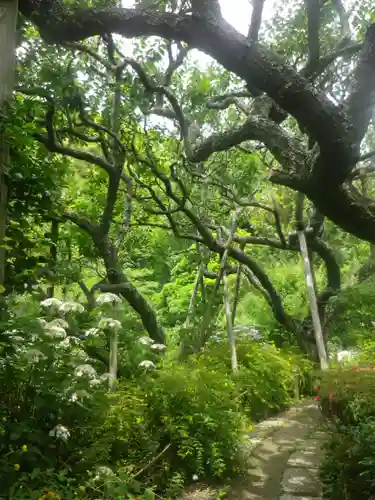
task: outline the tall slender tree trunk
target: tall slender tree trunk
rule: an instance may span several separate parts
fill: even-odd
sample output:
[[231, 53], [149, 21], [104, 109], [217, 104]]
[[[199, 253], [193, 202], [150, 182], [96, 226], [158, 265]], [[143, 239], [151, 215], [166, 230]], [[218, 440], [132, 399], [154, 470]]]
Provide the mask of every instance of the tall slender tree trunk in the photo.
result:
[[[236, 277], [234, 293], [233, 301], [232, 314], [232, 324], [234, 327], [236, 316], [239, 299], [241, 284], [243, 269], [242, 263], [238, 263]], [[241, 245], [240, 247], [242, 251], [244, 250], [245, 246], [246, 245]]]
[[230, 347], [231, 353], [231, 366], [234, 373], [238, 371], [238, 365], [236, 345], [234, 332], [233, 327], [231, 308], [230, 303], [229, 287], [228, 276], [225, 270], [223, 274], [223, 279], [224, 291], [223, 298], [225, 310], [226, 321], [228, 342]]
[[241, 207], [240, 209], [236, 209], [232, 219], [230, 231], [228, 238], [224, 246], [224, 251], [221, 259], [220, 266], [219, 270], [212, 293], [209, 301], [207, 307], [205, 314], [203, 318], [201, 331], [199, 340], [197, 346], [197, 350], [200, 350], [204, 345], [208, 338], [210, 334], [210, 324], [212, 317], [212, 311], [216, 295], [223, 277], [229, 254], [229, 250], [232, 244], [234, 235], [237, 225], [237, 220], [243, 210]]
[[[57, 220], [53, 219], [51, 223], [51, 232], [50, 259], [50, 263], [49, 267], [52, 274], [52, 278], [54, 281], [56, 277], [57, 265], [57, 249], [59, 234], [59, 224]], [[54, 282], [48, 288], [47, 293], [47, 297], [50, 298], [54, 297], [54, 293], [55, 289]]]
[[304, 231], [297, 231], [304, 271], [306, 285], [310, 306], [311, 315], [316, 343], [321, 369], [325, 371], [328, 367], [328, 359], [326, 350], [324, 340], [320, 318], [318, 308], [317, 300], [314, 285], [314, 280], [310, 262], [308, 249]]
[[109, 365], [109, 392], [115, 392], [116, 388], [117, 377], [118, 363], [118, 334], [116, 331], [112, 331], [110, 334], [109, 344], [110, 342]]
[[9, 142], [7, 136], [7, 126], [8, 110], [14, 86], [14, 73], [16, 41], [16, 27], [18, 11], [18, 0], [0, 0], [0, 285], [4, 287], [5, 277], [5, 269], [6, 257], [5, 242], [7, 218], [7, 209], [8, 195], [7, 178], [9, 163]]

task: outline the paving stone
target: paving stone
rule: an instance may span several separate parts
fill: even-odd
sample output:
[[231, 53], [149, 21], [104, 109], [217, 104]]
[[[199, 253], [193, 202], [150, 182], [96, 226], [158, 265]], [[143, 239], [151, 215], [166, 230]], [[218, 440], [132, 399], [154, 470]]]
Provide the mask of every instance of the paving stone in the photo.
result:
[[285, 494], [280, 497], [280, 500], [322, 500], [322, 497], [318, 497], [296, 496], [289, 494]]
[[291, 454], [291, 455], [287, 463], [288, 467], [297, 467], [318, 468], [324, 453], [320, 453], [319, 450], [300, 450]]
[[286, 470], [283, 476], [282, 483], [282, 489], [284, 493], [289, 493], [299, 495], [321, 496], [322, 490], [317, 471], [311, 469], [303, 468], [294, 467], [286, 469]]
[[317, 469], [324, 453], [323, 444], [328, 440], [326, 429], [322, 422], [321, 413], [315, 401], [304, 401], [282, 414], [278, 418], [274, 417], [257, 425], [255, 429], [250, 433], [244, 452], [249, 459], [247, 471], [239, 481], [235, 481], [230, 487], [228, 493], [228, 500], [322, 500], [322, 490], [318, 476]]
[[318, 431], [313, 431], [315, 432], [311, 435], [311, 439], [322, 440], [327, 440], [329, 437], [329, 432], [324, 430], [316, 430]]

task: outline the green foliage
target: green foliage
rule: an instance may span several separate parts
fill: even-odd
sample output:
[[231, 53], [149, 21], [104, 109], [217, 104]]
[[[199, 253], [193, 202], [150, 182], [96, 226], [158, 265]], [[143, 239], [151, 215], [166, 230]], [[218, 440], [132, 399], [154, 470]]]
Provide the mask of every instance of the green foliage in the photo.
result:
[[[227, 344], [212, 342], [200, 355], [192, 356], [183, 364], [176, 363], [173, 351], [162, 358], [159, 349], [154, 349], [149, 338], [137, 335], [126, 327], [126, 307], [105, 302], [89, 314], [78, 304], [64, 304], [55, 299], [45, 301], [42, 309], [34, 302], [12, 299], [11, 319], [2, 326], [0, 336], [0, 453], [0, 473], [3, 478], [0, 493], [15, 499], [80, 498], [97, 498], [98, 493], [108, 500], [119, 498], [150, 500], [161, 494], [171, 499], [187, 484], [198, 478], [206, 481], [221, 480], [239, 472], [242, 465], [241, 444], [251, 419], [258, 419], [285, 407], [293, 399], [297, 370], [301, 377], [311, 369], [310, 364], [295, 354], [281, 351], [268, 344], [258, 344], [243, 338], [238, 345], [240, 369], [238, 374], [231, 374]], [[121, 322], [119, 356], [119, 372], [121, 377], [115, 393], [107, 393], [107, 342], [105, 332], [99, 329], [101, 314]], [[43, 318], [35, 318], [38, 313], [44, 314]]]
[[[200, 478], [226, 477], [234, 473], [237, 469], [239, 457], [239, 447], [245, 421], [237, 402], [235, 383], [225, 374], [184, 366], [171, 366], [167, 364], [152, 375], [137, 380], [137, 385], [131, 386], [127, 383], [120, 387], [116, 395], [106, 423], [107, 432], [102, 439], [106, 440], [111, 433], [113, 437], [112, 455], [124, 468], [133, 472], [134, 465], [147, 466], [161, 451], [166, 450], [155, 463], [148, 467], [143, 479], [148, 483], [156, 485], [172, 494], [172, 486], [179, 476], [181, 484], [190, 482], [195, 474]], [[96, 445], [100, 449], [104, 444], [99, 440]]]
[[350, 370], [341, 370], [331, 371], [324, 375], [321, 383], [320, 394], [323, 412], [333, 419], [335, 426], [332, 432], [332, 437], [326, 452], [326, 456], [321, 468], [321, 475], [325, 488], [326, 498], [333, 500], [345, 499], [352, 500], [359, 498], [370, 498], [375, 492], [374, 470], [375, 464], [375, 399], [374, 395], [375, 369], [371, 366], [354, 367]]
[[373, 305], [375, 300], [374, 289], [374, 279], [369, 279], [359, 284], [346, 288], [340, 295], [333, 299], [330, 303], [332, 318], [331, 336], [339, 338], [343, 348], [360, 344], [364, 341], [374, 339]]
[[[311, 362], [295, 354], [278, 349], [274, 345], [266, 343], [258, 343], [242, 337], [237, 343], [237, 354], [239, 366], [238, 373], [231, 375], [237, 386], [243, 407], [248, 416], [253, 420], [259, 420], [267, 417], [288, 406], [296, 394], [297, 384], [300, 394], [308, 392], [310, 383], [309, 376], [312, 370]], [[194, 361], [202, 366], [211, 367], [219, 372], [231, 374], [230, 353], [228, 343], [224, 340], [217, 342], [213, 341]]]

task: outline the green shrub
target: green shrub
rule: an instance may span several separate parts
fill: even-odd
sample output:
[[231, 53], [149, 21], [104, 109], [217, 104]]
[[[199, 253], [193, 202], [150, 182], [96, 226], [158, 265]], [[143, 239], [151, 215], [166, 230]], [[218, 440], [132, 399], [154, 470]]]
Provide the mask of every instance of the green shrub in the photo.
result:
[[325, 374], [322, 378], [319, 392], [323, 413], [331, 418], [334, 425], [326, 456], [321, 467], [321, 475], [325, 490], [326, 497], [332, 500], [368, 498], [375, 494], [375, 394], [374, 390], [375, 378], [375, 370], [371, 367], [354, 367], [349, 370], [332, 370]]
[[[106, 421], [107, 432], [111, 433], [116, 445], [112, 445], [113, 457], [124, 468], [130, 470], [136, 463], [138, 469], [146, 468], [143, 480], [164, 489], [179, 476], [181, 483], [190, 482], [194, 476], [201, 478], [220, 478], [232, 475], [237, 470], [239, 461], [239, 449], [245, 421], [239, 410], [234, 382], [230, 378], [218, 372], [178, 365], [168, 366], [140, 379], [132, 388], [126, 382], [120, 386]], [[162, 451], [160, 459], [151, 466], [147, 465]], [[129, 392], [137, 403], [133, 408], [129, 403]], [[99, 441], [96, 446], [102, 447]], [[109, 439], [108, 435], [101, 438]]]
[[237, 342], [237, 353], [239, 368], [238, 373], [233, 375], [231, 371], [230, 358], [230, 351], [227, 342], [216, 342], [207, 346], [203, 353], [194, 360], [206, 367], [212, 367], [231, 376], [235, 381], [241, 396], [242, 405], [250, 418], [256, 421], [269, 416], [287, 407], [295, 396], [297, 384], [300, 394], [310, 393], [312, 366], [311, 362], [299, 355], [276, 348], [273, 344], [254, 342], [248, 339], [239, 338]]
[[109, 302], [104, 302], [105, 318], [116, 319], [119, 337], [119, 380], [116, 393], [108, 394], [108, 335], [97, 310], [89, 314], [77, 303], [74, 311], [66, 312], [67, 304], [51, 305], [43, 312], [45, 318], [37, 318], [37, 307], [13, 309], [10, 320], [0, 331], [0, 496], [17, 500], [33, 500], [90, 498], [151, 500], [157, 497], [174, 498], [184, 486], [196, 480], [221, 480], [239, 472], [241, 467], [241, 441], [251, 420], [259, 419], [287, 406], [294, 396], [297, 380], [301, 388], [306, 386], [312, 366], [305, 359], [291, 352], [282, 351], [269, 344], [260, 344], [244, 339], [238, 341], [239, 372], [234, 375], [231, 370], [229, 350], [226, 342], [209, 344], [201, 354], [192, 356], [184, 363], [176, 363], [173, 351], [161, 356], [165, 346], [153, 345], [148, 337], [140, 337], [125, 329], [124, 311]]

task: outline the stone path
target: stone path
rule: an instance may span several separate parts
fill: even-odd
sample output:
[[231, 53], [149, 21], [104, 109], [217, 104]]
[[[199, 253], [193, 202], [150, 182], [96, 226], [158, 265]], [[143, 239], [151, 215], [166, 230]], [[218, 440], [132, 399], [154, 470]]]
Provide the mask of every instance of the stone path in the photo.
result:
[[[248, 443], [244, 451], [245, 455], [250, 456], [248, 469], [241, 480], [230, 486], [227, 498], [231, 500], [318, 500], [322, 499], [322, 492], [318, 477], [318, 470], [319, 464], [324, 454], [322, 447], [327, 440], [327, 431], [318, 407], [315, 401], [304, 401], [276, 418], [269, 419], [257, 425], [256, 429], [250, 434]], [[186, 494], [181, 500], [210, 500], [216, 497], [203, 489]]]

